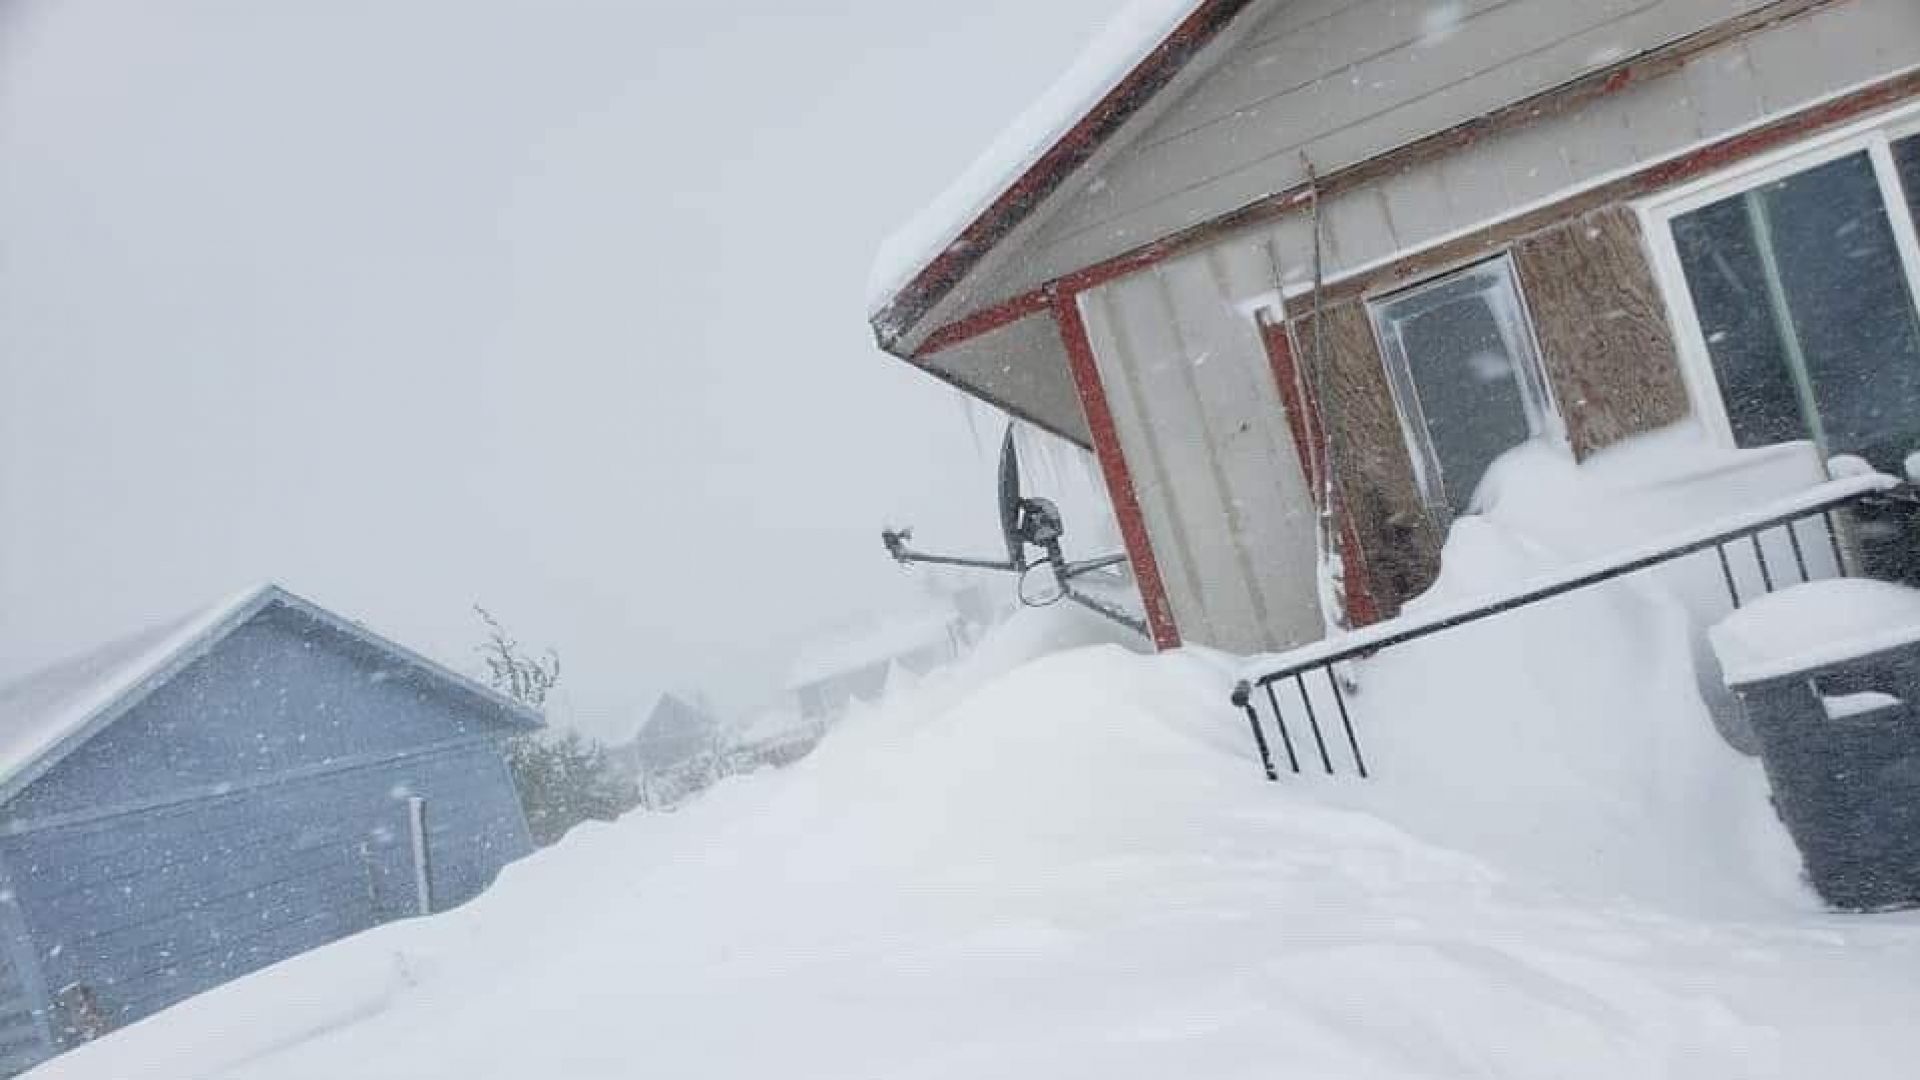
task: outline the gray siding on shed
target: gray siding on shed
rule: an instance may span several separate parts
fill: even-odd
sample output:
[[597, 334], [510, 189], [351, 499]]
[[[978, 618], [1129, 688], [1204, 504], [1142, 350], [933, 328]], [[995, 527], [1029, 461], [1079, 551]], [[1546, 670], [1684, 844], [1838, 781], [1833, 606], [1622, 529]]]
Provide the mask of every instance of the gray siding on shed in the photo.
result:
[[43, 980], [51, 990], [79, 983], [92, 989], [107, 1020], [116, 1027], [247, 972], [385, 921], [415, 913], [406, 795], [426, 798], [435, 907], [453, 906], [477, 895], [505, 863], [531, 850], [496, 746], [472, 744], [142, 810], [0, 836], [0, 856], [16, 871], [18, 902]]
[[487, 721], [418, 668], [285, 607], [270, 606], [225, 637], [218, 646], [141, 699], [137, 705], [0, 808], [0, 821], [32, 819], [70, 811], [124, 804], [210, 784], [233, 784], [345, 759], [395, 753], [464, 736], [504, 734], [500, 723]]
[[47, 1006], [48, 996], [22, 920], [14, 878], [4, 859], [0, 859], [0, 1076], [13, 1075], [45, 1059], [55, 1048]]
[[233, 629], [0, 807], [0, 864], [10, 875], [15, 944], [38, 981], [37, 998], [57, 1044], [76, 1038], [53, 1000], [65, 986], [85, 986], [108, 1025], [117, 1027], [252, 970], [418, 909], [407, 800], [424, 798], [432, 898], [436, 910], [462, 903], [482, 890], [505, 864], [533, 850], [500, 742], [525, 726], [503, 722], [496, 704], [381, 647], [274, 602]]

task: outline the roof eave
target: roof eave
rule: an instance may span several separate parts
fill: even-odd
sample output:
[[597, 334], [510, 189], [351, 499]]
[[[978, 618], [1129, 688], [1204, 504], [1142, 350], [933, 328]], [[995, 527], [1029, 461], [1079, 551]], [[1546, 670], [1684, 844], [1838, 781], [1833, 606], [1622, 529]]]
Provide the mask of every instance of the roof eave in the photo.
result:
[[909, 342], [927, 315], [978, 266], [981, 261], [1057, 190], [1234, 20], [1254, 0], [1202, 0], [1108, 92], [1011, 183], [943, 249], [869, 316], [878, 347], [891, 355], [912, 360], [914, 351]]

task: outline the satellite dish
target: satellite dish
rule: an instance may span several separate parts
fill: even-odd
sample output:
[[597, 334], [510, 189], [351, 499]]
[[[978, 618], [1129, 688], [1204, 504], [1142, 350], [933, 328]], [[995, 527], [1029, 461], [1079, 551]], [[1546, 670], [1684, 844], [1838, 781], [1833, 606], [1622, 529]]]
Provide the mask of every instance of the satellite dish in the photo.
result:
[[1006, 546], [1008, 563], [1018, 565], [1022, 560], [1025, 546], [1019, 535], [1019, 520], [1021, 496], [1021, 477], [1014, 428], [1009, 424], [1003, 437], [999, 465], [998, 507], [1002, 534]]
[[[1057, 507], [1048, 499], [1023, 495], [1013, 424], [1009, 424], [1002, 441], [998, 478], [998, 516], [1007, 552], [1004, 560], [924, 553], [907, 546], [913, 530], [882, 530], [882, 540], [890, 556], [902, 565], [919, 564], [948, 565], [1019, 574], [1018, 595], [1026, 606], [1046, 606], [1064, 599], [1073, 601], [1139, 633], [1148, 632], [1143, 621], [1113, 604], [1075, 589], [1074, 578], [1126, 562], [1127, 555], [1118, 553], [1070, 563], [1063, 554], [1064, 523]], [[1031, 583], [1029, 578], [1043, 569], [1048, 577]], [[1038, 556], [1028, 559], [1029, 548], [1039, 548]]]

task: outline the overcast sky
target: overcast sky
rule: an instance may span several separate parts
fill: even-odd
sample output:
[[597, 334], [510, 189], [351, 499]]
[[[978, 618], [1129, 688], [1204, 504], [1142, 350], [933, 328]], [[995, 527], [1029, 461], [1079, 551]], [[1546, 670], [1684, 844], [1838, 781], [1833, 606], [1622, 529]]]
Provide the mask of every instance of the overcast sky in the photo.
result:
[[522, 638], [559, 648], [583, 725], [614, 734], [665, 685], [701, 685], [734, 702], [771, 686], [790, 646], [811, 627], [912, 596], [875, 537], [883, 518], [954, 536], [989, 524], [991, 484], [954, 392], [875, 352], [861, 316], [867, 264], [879, 239], [954, 176], [1071, 58], [1112, 6], [1100, 0], [598, 3], [551, 0], [0, 0], [0, 678], [184, 611], [260, 580], [274, 580], [469, 671], [476, 599], [491, 605]]

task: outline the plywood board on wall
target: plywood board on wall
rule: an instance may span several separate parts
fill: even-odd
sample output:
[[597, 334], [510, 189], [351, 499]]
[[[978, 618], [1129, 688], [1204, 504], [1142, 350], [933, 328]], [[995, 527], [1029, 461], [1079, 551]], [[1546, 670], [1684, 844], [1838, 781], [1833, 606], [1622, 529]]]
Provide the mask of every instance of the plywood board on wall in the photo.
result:
[[1364, 304], [1355, 300], [1324, 307], [1319, 316], [1322, 328], [1317, 350], [1311, 300], [1302, 297], [1287, 304], [1301, 369], [1322, 372], [1316, 384], [1323, 404], [1322, 416], [1333, 450], [1333, 464], [1343, 510], [1351, 519], [1366, 565], [1360, 569], [1383, 616], [1392, 616], [1406, 600], [1429, 588], [1438, 573], [1442, 532], [1421, 499], [1405, 437]]
[[1642, 244], [1636, 217], [1629, 208], [1614, 204], [1521, 239], [1512, 248], [1548, 377], [1574, 453], [1580, 457], [1634, 435], [1675, 423], [1688, 415], [1689, 405], [1663, 303]]

